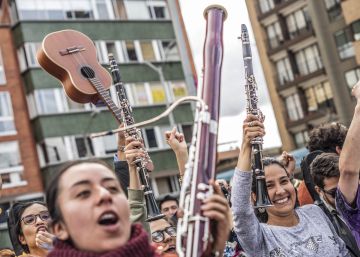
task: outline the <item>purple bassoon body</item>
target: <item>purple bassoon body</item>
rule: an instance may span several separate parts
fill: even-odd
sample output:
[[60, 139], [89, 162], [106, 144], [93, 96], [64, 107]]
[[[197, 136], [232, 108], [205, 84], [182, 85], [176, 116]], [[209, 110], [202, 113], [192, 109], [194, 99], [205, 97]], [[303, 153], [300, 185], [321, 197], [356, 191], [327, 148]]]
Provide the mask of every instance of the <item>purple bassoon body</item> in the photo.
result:
[[208, 185], [209, 180], [215, 177], [217, 145], [217, 136], [220, 105], [220, 95], [221, 73], [223, 54], [223, 42], [222, 38], [223, 30], [223, 23], [227, 15], [226, 10], [221, 6], [213, 5], [206, 8], [204, 12], [204, 16], [207, 21], [206, 34], [203, 53], [203, 82], [202, 87], [197, 90], [206, 105], [205, 109], [198, 106], [195, 116], [195, 122], [193, 136], [187, 165], [180, 195], [180, 206], [184, 211], [184, 217], [179, 219], [178, 226], [177, 245], [177, 249], [179, 256], [190, 257], [210, 256], [209, 245], [211, 238], [208, 218], [204, 217], [200, 208], [202, 203], [202, 200], [212, 194], [212, 187]]

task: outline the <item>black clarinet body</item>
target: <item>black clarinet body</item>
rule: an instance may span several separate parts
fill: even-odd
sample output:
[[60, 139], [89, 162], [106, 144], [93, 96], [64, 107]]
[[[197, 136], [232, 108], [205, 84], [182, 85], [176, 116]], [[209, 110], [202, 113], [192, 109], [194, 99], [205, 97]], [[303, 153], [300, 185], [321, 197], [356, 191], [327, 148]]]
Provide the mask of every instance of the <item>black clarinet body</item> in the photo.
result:
[[[258, 90], [255, 78], [253, 71], [252, 60], [252, 56], [250, 43], [248, 31], [246, 25], [242, 23], [241, 28], [241, 36], [243, 53], [243, 57], [245, 72], [245, 88], [247, 99], [247, 106], [246, 108], [247, 114], [252, 114], [258, 117], [262, 121], [264, 120], [264, 116], [261, 111], [258, 107], [258, 99], [257, 90]], [[252, 148], [253, 160], [252, 169], [255, 174], [256, 180], [256, 201], [254, 207], [257, 208], [262, 208], [272, 206], [271, 202], [269, 198], [266, 186], [264, 170], [262, 158], [263, 138], [259, 136], [251, 140]]]
[[[147, 217], [146, 221], [148, 222], [160, 219], [164, 217], [165, 215], [161, 213], [155, 199], [153, 191], [149, 181], [149, 174], [146, 165], [150, 159], [146, 151], [146, 158], [139, 158], [135, 160], [135, 161], [139, 175], [140, 181], [143, 187], [147, 211]], [[121, 113], [122, 120], [121, 121], [125, 128], [135, 123], [133, 116], [132, 109], [127, 97], [125, 89], [122, 82], [120, 72], [117, 63], [112, 54], [109, 54], [110, 69], [113, 79], [114, 84], [116, 89], [119, 101]], [[124, 131], [125, 137], [131, 137], [138, 141], [143, 142], [142, 136], [140, 130], [136, 128], [131, 128]]]

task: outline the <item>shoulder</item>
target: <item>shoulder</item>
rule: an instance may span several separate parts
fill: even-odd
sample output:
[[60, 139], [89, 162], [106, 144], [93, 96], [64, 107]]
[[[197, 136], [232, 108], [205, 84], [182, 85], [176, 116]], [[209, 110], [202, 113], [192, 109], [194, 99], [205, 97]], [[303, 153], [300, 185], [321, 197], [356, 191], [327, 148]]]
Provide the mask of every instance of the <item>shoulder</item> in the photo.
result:
[[296, 209], [297, 212], [300, 213], [304, 214], [305, 216], [316, 217], [323, 216], [325, 215], [321, 208], [318, 206], [314, 204], [308, 204], [303, 206], [302, 206]]

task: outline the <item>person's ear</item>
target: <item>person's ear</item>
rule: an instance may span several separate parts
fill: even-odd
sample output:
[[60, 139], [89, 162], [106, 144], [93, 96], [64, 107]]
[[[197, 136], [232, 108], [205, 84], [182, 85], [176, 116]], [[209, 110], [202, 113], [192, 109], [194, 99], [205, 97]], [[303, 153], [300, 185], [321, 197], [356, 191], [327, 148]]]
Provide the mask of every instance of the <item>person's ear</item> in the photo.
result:
[[59, 239], [63, 241], [68, 240], [69, 238], [69, 233], [67, 228], [64, 223], [60, 221], [61, 222], [58, 222], [52, 226], [53, 231], [55, 236]]
[[340, 154], [342, 150], [342, 148], [338, 146], [336, 146], [336, 150], [335, 148], [337, 154], [340, 155]]
[[318, 194], [321, 195], [322, 194], [322, 190], [320, 189], [321, 188], [315, 185], [315, 189]]
[[21, 233], [22, 234], [18, 235], [18, 239], [21, 244], [23, 245], [27, 245], [26, 239], [25, 238], [23, 234]]

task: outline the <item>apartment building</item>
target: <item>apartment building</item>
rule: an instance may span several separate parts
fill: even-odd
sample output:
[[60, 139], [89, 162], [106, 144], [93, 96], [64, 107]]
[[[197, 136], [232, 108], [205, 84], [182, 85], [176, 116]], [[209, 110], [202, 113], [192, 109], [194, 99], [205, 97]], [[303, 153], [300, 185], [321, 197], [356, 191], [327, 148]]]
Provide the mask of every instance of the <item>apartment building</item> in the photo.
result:
[[359, 51], [359, 36], [360, 26], [358, 10], [360, 1], [320, 0], [246, 0], [246, 2], [270, 96], [283, 145], [283, 149], [290, 150], [303, 147], [306, 143], [309, 130], [322, 123], [337, 121], [349, 125], [353, 113], [354, 101], [350, 93], [352, 87], [359, 78], [359, 55], [355, 50]]
[[[118, 61], [127, 95], [132, 106], [135, 120], [140, 121], [151, 118], [161, 113], [174, 101], [184, 96], [195, 93], [195, 71], [184, 28], [178, 1], [173, 0], [11, 0], [2, 2], [2, 13], [8, 17], [8, 24], [1, 30], [0, 38], [2, 58], [0, 64], [0, 159], [6, 161], [0, 164], [0, 173], [5, 182], [3, 196], [0, 201], [4, 213], [0, 217], [0, 245], [10, 244], [6, 236], [5, 211], [18, 196], [28, 199], [43, 198], [43, 190], [55, 169], [66, 161], [93, 157], [100, 158], [112, 163], [117, 147], [115, 135], [96, 138], [90, 138], [91, 133], [110, 130], [118, 126], [116, 121], [106, 107], [75, 103], [66, 96], [59, 82], [40, 68], [36, 58], [36, 53], [44, 37], [51, 32], [66, 29], [78, 30], [89, 36], [95, 43], [99, 62], [107, 68], [108, 62], [108, 54], [112, 53]], [[179, 190], [176, 160], [163, 135], [175, 125], [190, 142], [193, 122], [193, 110], [191, 104], [183, 104], [170, 116], [142, 130], [145, 144], [156, 167], [150, 178], [156, 196]], [[113, 100], [117, 103], [116, 89], [110, 88], [109, 93]], [[31, 196], [34, 191], [39, 194]], [[5, 167], [7, 162], [12, 162]], [[16, 169], [10, 165], [16, 165]]]

